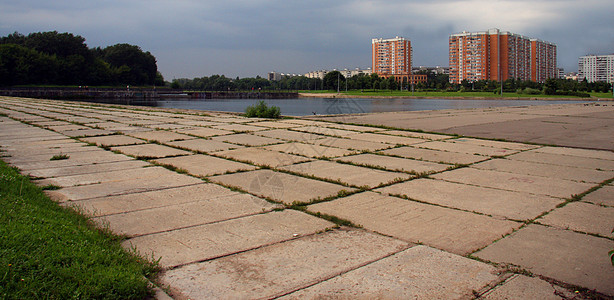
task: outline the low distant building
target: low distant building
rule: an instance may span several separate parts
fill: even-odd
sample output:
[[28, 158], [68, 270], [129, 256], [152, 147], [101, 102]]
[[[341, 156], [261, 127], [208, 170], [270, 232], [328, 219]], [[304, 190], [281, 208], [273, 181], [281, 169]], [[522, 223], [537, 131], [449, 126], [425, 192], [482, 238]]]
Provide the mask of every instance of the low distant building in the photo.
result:
[[417, 67], [412, 67], [412, 73], [416, 73], [420, 71], [429, 71], [433, 73], [434, 74], [449, 74], [449, 67], [443, 67], [439, 66], [433, 67], [424, 66], [421, 66]]
[[314, 71], [304, 74], [305, 77], [310, 78], [315, 78], [324, 79], [325, 75], [330, 72], [333, 71], [339, 71], [344, 77], [349, 78], [358, 75], [363, 74], [367, 76], [371, 75], [373, 71], [369, 68], [365, 69], [355, 68], [356, 69], [348, 70], [349, 69], [339, 70], [335, 69], [331, 70], [324, 70]]
[[273, 81], [278, 81], [282, 79], [282, 73], [275, 72], [272, 72], [268, 73], [268, 80]]
[[614, 53], [609, 55], [591, 55], [583, 56], [579, 58], [578, 67], [578, 80], [581, 81], [585, 79], [589, 82], [593, 82], [602, 81], [610, 83], [614, 83]]
[[556, 78], [563, 79], [564, 79], [565, 75], [564, 69], [562, 68], [558, 68], [558, 77]]
[[570, 73], [565, 74], [563, 78], [564, 79], [568, 79], [569, 81], [569, 79], [577, 81], [578, 79], [578, 74], [574, 72], [570, 72]]

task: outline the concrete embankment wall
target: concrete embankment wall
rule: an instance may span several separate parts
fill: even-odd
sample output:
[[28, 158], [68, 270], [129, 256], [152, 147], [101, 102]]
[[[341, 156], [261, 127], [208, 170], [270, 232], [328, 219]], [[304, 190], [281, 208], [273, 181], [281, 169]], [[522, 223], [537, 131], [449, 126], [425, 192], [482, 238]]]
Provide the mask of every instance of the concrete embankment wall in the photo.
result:
[[298, 92], [277, 92], [259, 91], [237, 92], [232, 91], [216, 92], [200, 92], [194, 91], [186, 92], [182, 90], [158, 89], [134, 89], [130, 88], [122, 89], [79, 88], [5, 88], [0, 90], [0, 95], [7, 96], [32, 98], [55, 99], [144, 99], [177, 98], [202, 99], [279, 99], [298, 98]]

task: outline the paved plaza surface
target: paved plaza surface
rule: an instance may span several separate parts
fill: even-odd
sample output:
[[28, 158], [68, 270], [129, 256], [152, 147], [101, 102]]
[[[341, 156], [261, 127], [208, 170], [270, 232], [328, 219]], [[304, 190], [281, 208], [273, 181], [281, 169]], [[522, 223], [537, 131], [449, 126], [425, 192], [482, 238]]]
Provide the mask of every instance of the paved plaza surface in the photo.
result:
[[[312, 119], [259, 120], [226, 113], [115, 106], [83, 103], [0, 97], [0, 149], [3, 160], [31, 176], [37, 185], [61, 187], [46, 193], [61, 206], [78, 207], [92, 216], [94, 221], [126, 237], [123, 246], [159, 260], [163, 270], [156, 282], [174, 299], [248, 298], [307, 299], [312, 298], [525, 299], [614, 298], [614, 270], [607, 252], [614, 249], [614, 103], [582, 104], [341, 116]], [[475, 138], [502, 138], [506, 141]], [[387, 126], [363, 126], [358, 123]]]
[[311, 116], [310, 119], [359, 124], [376, 125], [404, 129], [451, 134], [491, 139], [503, 139], [516, 142], [586, 148], [614, 151], [614, 141], [612, 137], [614, 120], [614, 101], [600, 101], [596, 103], [576, 104], [572, 105], [566, 104], [542, 106], [532, 106], [527, 100], [527, 106], [517, 107], [499, 107], [484, 109], [465, 109], [430, 111], [410, 111], [369, 114], [318, 116]]

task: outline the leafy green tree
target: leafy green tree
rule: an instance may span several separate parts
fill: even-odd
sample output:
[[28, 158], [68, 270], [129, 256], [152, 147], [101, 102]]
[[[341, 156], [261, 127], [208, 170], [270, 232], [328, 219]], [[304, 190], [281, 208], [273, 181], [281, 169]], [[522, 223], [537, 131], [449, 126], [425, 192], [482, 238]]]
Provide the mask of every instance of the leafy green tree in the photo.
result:
[[547, 79], [544, 85], [544, 94], [548, 95], [552, 95], [556, 94], [557, 86], [557, 81], [554, 79]]
[[323, 80], [324, 80], [324, 89], [329, 90], [335, 90], [340, 89], [342, 88], [340, 87], [345, 85], [345, 77], [338, 71], [331, 71], [326, 74]]
[[107, 47], [102, 50], [102, 59], [110, 65], [121, 84], [140, 85], [152, 85], [156, 82], [157, 70], [156, 59], [151, 53], [142, 51], [140, 47], [128, 44], [117, 44], [112, 46]]
[[57, 72], [59, 64], [56, 58], [19, 45], [11, 44], [2, 44], [0, 47], [0, 85], [8, 86], [13, 85], [30, 83], [35, 84], [54, 83], [58, 75]]

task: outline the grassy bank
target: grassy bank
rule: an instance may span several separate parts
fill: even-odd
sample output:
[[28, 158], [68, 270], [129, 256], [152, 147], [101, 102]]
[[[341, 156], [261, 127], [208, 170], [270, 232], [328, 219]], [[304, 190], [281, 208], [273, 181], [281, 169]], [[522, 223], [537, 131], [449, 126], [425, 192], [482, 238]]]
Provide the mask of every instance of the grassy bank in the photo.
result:
[[0, 299], [67, 299], [71, 298], [120, 299], [142, 299], [151, 293], [147, 281], [143, 276], [154, 275], [157, 269], [155, 265], [122, 249], [119, 238], [96, 229], [88, 219], [71, 209], [61, 207], [46, 196], [40, 188], [31, 183], [27, 177], [20, 174], [0, 160], [0, 231]]
[[[450, 92], [446, 91], [424, 92], [397, 91], [381, 90], [352, 90], [348, 91], [340, 91], [340, 94], [344, 95], [353, 96], [376, 97], [423, 97], [446, 98], [460, 97], [477, 98], [501, 98], [500, 95], [489, 92]], [[573, 96], [557, 95], [546, 95], [540, 94], [536, 95], [532, 95], [513, 93], [504, 93], [502, 98], [530, 98], [549, 99], [574, 98]], [[600, 98], [613, 98], [612, 93], [600, 93], [590, 92], [591, 97]], [[336, 91], [301, 91], [301, 93], [323, 94], [324, 93], [336, 93]]]

